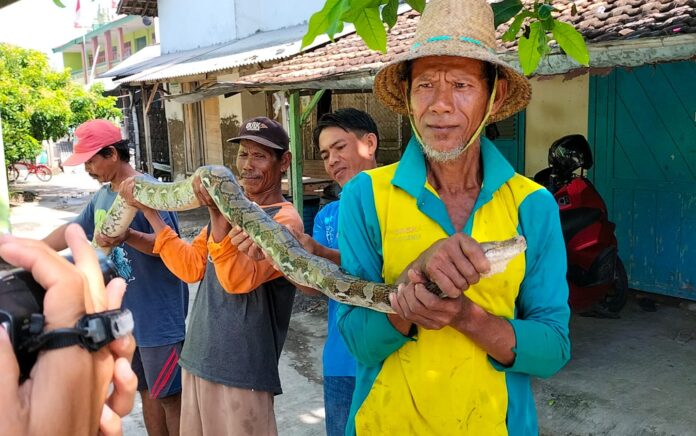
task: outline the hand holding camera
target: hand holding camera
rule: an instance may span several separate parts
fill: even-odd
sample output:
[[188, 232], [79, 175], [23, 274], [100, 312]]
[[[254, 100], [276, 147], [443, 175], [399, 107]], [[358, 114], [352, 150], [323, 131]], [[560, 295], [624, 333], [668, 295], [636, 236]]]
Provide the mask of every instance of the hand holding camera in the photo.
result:
[[[112, 341], [118, 334], [121, 312], [111, 312], [112, 317], [97, 313], [120, 309], [126, 283], [121, 279], [113, 279], [104, 287], [104, 274], [96, 255], [79, 226], [71, 225], [66, 228], [65, 237], [74, 257], [74, 266], [42, 242], [17, 238], [7, 235], [0, 236], [0, 256], [7, 262], [32, 273], [34, 280], [44, 289], [42, 330], [38, 336], [45, 341], [37, 346], [38, 356], [25, 381], [20, 384], [20, 367], [7, 331], [7, 326], [16, 337], [19, 330], [4, 318], [0, 332], [0, 384], [4, 387], [0, 391], [0, 434], [95, 434], [99, 430], [103, 435], [120, 434], [121, 428], [120, 416], [127, 414], [132, 407], [138, 381], [129, 366], [136, 343], [131, 334], [126, 334]], [[58, 337], [66, 338], [71, 336], [50, 333], [74, 331], [73, 338], [79, 338], [70, 345], [59, 344]], [[20, 297], [41, 302], [41, 298], [24, 292]], [[113, 390], [107, 398], [109, 386], [113, 381]], [[31, 331], [31, 325], [26, 325], [22, 332]], [[22, 302], [17, 307], [27, 307]]]

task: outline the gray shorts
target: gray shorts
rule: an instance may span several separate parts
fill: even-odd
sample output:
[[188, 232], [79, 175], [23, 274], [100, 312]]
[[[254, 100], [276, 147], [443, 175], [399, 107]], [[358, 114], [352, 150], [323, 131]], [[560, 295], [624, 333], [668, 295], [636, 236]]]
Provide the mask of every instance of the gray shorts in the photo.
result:
[[183, 341], [177, 343], [158, 347], [137, 347], [134, 354], [132, 362], [132, 368], [138, 378], [138, 391], [149, 390], [149, 397], [153, 399], [164, 398], [181, 392], [181, 369], [178, 363], [180, 353], [183, 345]]

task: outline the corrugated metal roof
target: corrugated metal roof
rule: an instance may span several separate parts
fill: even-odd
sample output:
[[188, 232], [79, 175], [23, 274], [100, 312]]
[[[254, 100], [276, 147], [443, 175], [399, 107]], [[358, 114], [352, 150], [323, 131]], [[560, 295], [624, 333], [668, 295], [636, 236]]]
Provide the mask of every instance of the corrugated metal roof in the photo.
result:
[[102, 78], [115, 77], [113, 78], [123, 77], [134, 74], [140, 71], [143, 65], [157, 58], [161, 58], [160, 45], [158, 44], [147, 46], [130, 56], [111, 69], [99, 75], [98, 78]]
[[301, 40], [306, 31], [307, 24], [265, 32], [260, 32], [248, 37], [230, 42], [177, 53], [171, 53], [148, 59], [125, 70], [116, 68], [101, 75], [101, 77], [118, 76], [120, 83], [134, 83], [162, 80], [214, 72], [255, 63], [287, 58], [300, 52]]

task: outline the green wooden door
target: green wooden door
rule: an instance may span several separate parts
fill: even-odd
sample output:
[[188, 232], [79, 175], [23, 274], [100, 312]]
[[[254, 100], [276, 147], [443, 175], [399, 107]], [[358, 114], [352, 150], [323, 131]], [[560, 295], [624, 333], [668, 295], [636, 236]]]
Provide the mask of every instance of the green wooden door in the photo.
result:
[[696, 65], [693, 61], [654, 66], [646, 66], [630, 70], [616, 70], [606, 77], [592, 77], [591, 82], [591, 105], [595, 112], [590, 117], [590, 141], [595, 147], [596, 165], [594, 171], [594, 179], [608, 206], [612, 219], [617, 225], [619, 253], [627, 268], [631, 288], [696, 300]]
[[496, 123], [498, 137], [492, 141], [519, 174], [524, 174], [524, 132], [525, 118], [524, 111]]

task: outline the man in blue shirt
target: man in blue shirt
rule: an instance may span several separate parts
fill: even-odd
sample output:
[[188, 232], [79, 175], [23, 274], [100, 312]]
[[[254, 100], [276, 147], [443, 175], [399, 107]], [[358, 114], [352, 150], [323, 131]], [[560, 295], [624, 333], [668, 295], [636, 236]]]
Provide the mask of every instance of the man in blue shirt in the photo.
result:
[[[179, 426], [181, 387], [181, 374], [178, 361], [185, 334], [185, 320], [188, 302], [188, 287], [171, 273], [157, 255], [152, 254], [154, 243], [153, 230], [141, 212], [137, 213], [127, 232], [117, 238], [109, 238], [100, 234], [94, 235], [98, 223], [103, 219], [117, 195], [120, 184], [127, 178], [139, 174], [129, 164], [129, 150], [127, 141], [122, 140], [120, 129], [109, 121], [96, 119], [82, 124], [76, 130], [75, 152], [63, 164], [67, 166], [84, 164], [89, 175], [104, 184], [90, 200], [88, 204], [74, 221], [82, 227], [89, 238], [95, 237], [100, 246], [116, 247], [121, 272], [127, 282], [127, 290], [122, 305], [133, 313], [135, 324], [134, 334], [137, 346], [131, 366], [138, 377], [138, 390], [142, 398], [144, 422], [149, 435], [179, 435]], [[44, 241], [55, 250], [66, 249], [64, 234], [66, 223], [45, 237]], [[174, 212], [160, 212], [166, 223], [178, 231], [178, 219]]]
[[[313, 142], [318, 145], [325, 169], [329, 176], [342, 187], [357, 174], [376, 167], [376, 156], [379, 139], [378, 129], [373, 119], [366, 113], [350, 107], [322, 116], [313, 132]], [[338, 330], [336, 317], [339, 303], [329, 299], [328, 320], [328, 334], [323, 353], [324, 397], [327, 436], [342, 436], [345, 431], [355, 384], [355, 361], [349, 352]], [[318, 212], [314, 220], [313, 239], [306, 236], [300, 238], [304, 246], [311, 252], [340, 264], [340, 254], [338, 250], [338, 220], [340, 200], [329, 203]]]

